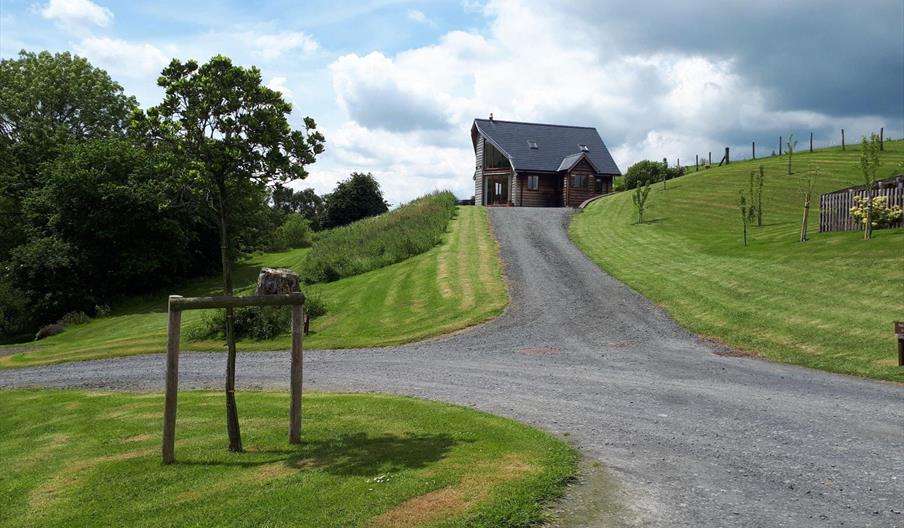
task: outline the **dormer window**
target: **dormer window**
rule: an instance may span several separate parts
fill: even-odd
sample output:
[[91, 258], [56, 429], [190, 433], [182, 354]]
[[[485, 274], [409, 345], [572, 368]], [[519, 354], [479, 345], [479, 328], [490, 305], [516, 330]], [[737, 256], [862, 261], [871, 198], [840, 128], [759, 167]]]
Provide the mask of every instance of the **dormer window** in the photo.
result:
[[580, 144], [578, 145], [579, 147], [581, 152], [588, 152], [590, 151], [589, 147], [585, 144]]
[[533, 150], [537, 150], [539, 148], [537, 142], [534, 140], [527, 140], [527, 142], [529, 146], [529, 148]]

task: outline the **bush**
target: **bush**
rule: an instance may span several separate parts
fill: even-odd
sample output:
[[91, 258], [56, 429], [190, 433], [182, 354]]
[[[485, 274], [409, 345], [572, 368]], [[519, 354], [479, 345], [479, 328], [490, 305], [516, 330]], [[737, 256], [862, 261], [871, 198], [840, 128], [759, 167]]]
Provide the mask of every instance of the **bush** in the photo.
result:
[[111, 309], [109, 305], [103, 304], [105, 305], [95, 305], [94, 310], [95, 314], [95, 318], [104, 318], [109, 316], [111, 312]]
[[[872, 210], [870, 215], [873, 227], [878, 228], [885, 227], [895, 222], [901, 218], [902, 214], [902, 207], [897, 205], [887, 206], [887, 196], [881, 195], [872, 198]], [[864, 196], [853, 196], [854, 205], [849, 211], [851, 216], [861, 224], [865, 224], [867, 220], [867, 208], [869, 200]]]
[[74, 311], [66, 313], [62, 316], [57, 323], [65, 327], [85, 324], [89, 322], [90, 318], [85, 312], [79, 311]]
[[667, 167], [664, 163], [647, 160], [643, 160], [632, 165], [627, 171], [624, 178], [625, 189], [633, 189], [644, 185], [650, 182], [650, 184], [661, 181], [676, 178], [684, 174], [684, 169], [680, 167]]
[[300, 214], [296, 213], [289, 213], [282, 225], [276, 231], [273, 249], [279, 250], [293, 248], [309, 247], [312, 242], [312, 232], [309, 220]]
[[325, 228], [332, 228], [349, 224], [358, 220], [382, 214], [388, 210], [388, 205], [384, 199], [378, 183], [370, 173], [365, 174], [354, 172], [349, 178], [339, 183], [333, 192], [323, 197], [322, 218], [321, 225]]
[[[234, 330], [236, 339], [270, 340], [290, 331], [291, 327], [291, 307], [248, 307], [234, 309]], [[216, 310], [204, 314], [200, 325], [190, 329], [187, 333], [187, 338], [191, 341], [211, 339], [225, 339], [224, 331], [225, 325], [225, 310]]]
[[618, 176], [614, 178], [613, 190], [617, 192], [624, 191], [626, 187], [625, 180], [624, 176]]
[[36, 341], [52, 336], [60, 334], [64, 331], [64, 326], [55, 322], [54, 324], [46, 325], [40, 328], [36, 334], [34, 339]]
[[[235, 310], [234, 332], [237, 339], [249, 339], [260, 341], [274, 339], [291, 331], [291, 307], [255, 307], [239, 308]], [[204, 313], [202, 317], [201, 324], [190, 329], [186, 336], [191, 341], [225, 339], [224, 331], [225, 325], [225, 310], [217, 310]], [[326, 313], [326, 307], [319, 293], [306, 296], [305, 305], [305, 311], [312, 320]]]
[[301, 277], [307, 283], [328, 282], [387, 266], [424, 252], [440, 243], [450, 221], [456, 212], [457, 200], [450, 191], [432, 193], [404, 205], [389, 213], [359, 221], [349, 225], [320, 232], [302, 266]]

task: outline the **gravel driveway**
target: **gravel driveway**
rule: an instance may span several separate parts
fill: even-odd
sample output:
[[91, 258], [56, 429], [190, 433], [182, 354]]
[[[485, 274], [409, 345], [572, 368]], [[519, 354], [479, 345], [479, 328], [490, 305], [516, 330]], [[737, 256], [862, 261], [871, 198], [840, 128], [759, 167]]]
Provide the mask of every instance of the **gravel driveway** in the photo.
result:
[[[568, 241], [566, 228], [571, 212], [563, 209], [491, 209], [490, 213], [510, 282], [512, 303], [504, 315], [485, 325], [446, 338], [390, 349], [306, 352], [305, 377], [307, 388], [387, 391], [464, 404], [526, 422], [569, 437], [586, 454], [603, 462], [615, 474], [626, 510], [623, 524], [642, 526], [801, 526], [904, 527], [904, 387], [729, 355], [729, 351], [688, 334], [651, 303], [601, 271]], [[158, 390], [163, 386], [163, 357], [158, 355], [0, 371], [0, 386], [42, 386]], [[288, 375], [287, 353], [241, 353], [237, 377], [240, 386], [286, 388]], [[180, 362], [181, 387], [221, 387], [224, 357], [216, 353], [185, 354]]]

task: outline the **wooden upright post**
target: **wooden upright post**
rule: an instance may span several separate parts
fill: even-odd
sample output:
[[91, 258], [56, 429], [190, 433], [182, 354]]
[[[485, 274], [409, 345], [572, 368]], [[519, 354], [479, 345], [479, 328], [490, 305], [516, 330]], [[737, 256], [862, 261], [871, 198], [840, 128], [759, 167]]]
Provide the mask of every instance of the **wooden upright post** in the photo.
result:
[[711, 150], [708, 154], [708, 163], [711, 167], [712, 163]]
[[842, 150], [845, 150], [845, 136], [844, 129], [841, 129], [842, 143]]
[[290, 409], [289, 442], [293, 444], [299, 444], [301, 440], [302, 410], [303, 353], [302, 344], [303, 306], [296, 305], [292, 307], [292, 338], [290, 380]]
[[724, 154], [725, 163], [727, 166], [730, 162], [729, 151], [729, 147], [725, 147], [725, 156]]
[[[165, 402], [162, 447], [162, 460], [164, 464], [170, 464], [174, 462], [174, 448], [178, 379], [178, 364], [180, 337], [181, 310], [173, 307], [172, 302], [168, 302], [168, 333], [167, 346]], [[181, 296], [170, 296], [170, 301]]]
[[753, 141], [752, 144], [752, 159], [755, 160], [756, 158], [755, 145], [755, 141]]
[[880, 130], [880, 136], [879, 134], [880, 140], [880, 151], [884, 151], [884, 127], [881, 127]]
[[813, 150], [813, 134], [811, 131], [810, 136], [810, 151], [812, 154]]
[[695, 171], [699, 171], [699, 155], [695, 155]]
[[782, 141], [782, 136], [780, 136], [779, 141], [779, 156], [781, 156], [783, 152], [782, 149], [783, 146]]

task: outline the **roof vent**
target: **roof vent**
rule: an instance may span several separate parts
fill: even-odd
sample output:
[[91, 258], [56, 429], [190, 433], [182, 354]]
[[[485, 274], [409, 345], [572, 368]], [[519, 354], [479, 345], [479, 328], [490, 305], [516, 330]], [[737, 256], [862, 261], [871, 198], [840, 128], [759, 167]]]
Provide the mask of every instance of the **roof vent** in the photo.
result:
[[585, 144], [580, 144], [578, 145], [579, 147], [581, 152], [588, 152], [590, 151], [589, 147]]
[[527, 140], [528, 146], [529, 144], [530, 149], [536, 150], [538, 149], [538, 145], [536, 141], [534, 140]]

